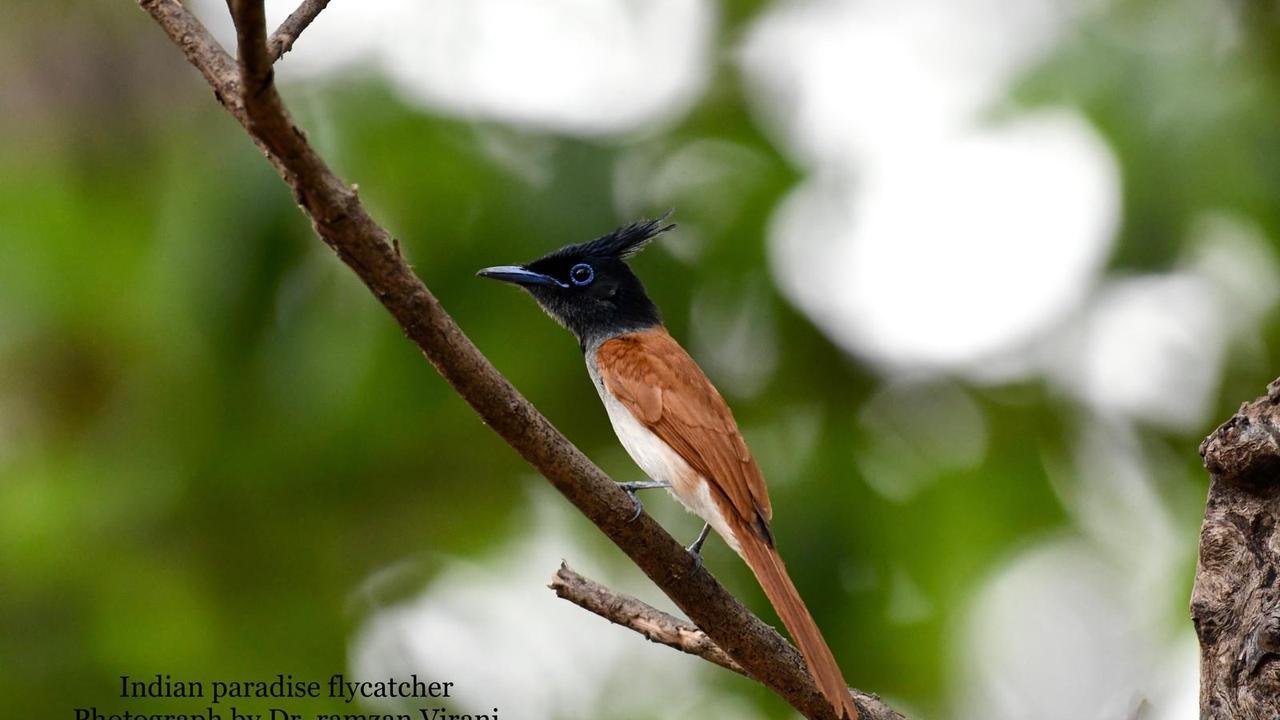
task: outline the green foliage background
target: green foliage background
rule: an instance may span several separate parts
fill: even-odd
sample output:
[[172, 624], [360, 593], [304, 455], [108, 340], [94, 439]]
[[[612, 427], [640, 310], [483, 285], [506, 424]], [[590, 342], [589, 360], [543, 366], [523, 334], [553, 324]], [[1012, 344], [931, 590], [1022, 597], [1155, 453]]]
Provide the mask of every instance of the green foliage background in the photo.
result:
[[[286, 189], [165, 38], [132, 3], [17, 2], [0, 28], [0, 525], [0, 691], [7, 717], [70, 717], [69, 707], [94, 703], [105, 710], [121, 673], [207, 677], [324, 676], [346, 669], [348, 641], [364, 614], [352, 610], [352, 591], [377, 570], [425, 549], [440, 557], [481, 558], [525, 527], [528, 469], [450, 391], [363, 287], [313, 236]], [[777, 329], [778, 367], [762, 393], [729, 399], [745, 428], [766, 426], [787, 408], [805, 408], [818, 418], [818, 443], [796, 472], [810, 481], [775, 487], [779, 537], [793, 574], [856, 684], [945, 716], [955, 627], [982, 576], [1031, 539], [1070, 530], [1046, 477], [1045, 460], [1066, 454], [1076, 407], [1041, 383], [969, 388], [988, 421], [988, 452], [979, 468], [949, 473], [903, 504], [871, 492], [854, 460], [867, 432], [857, 413], [882, 379], [837, 349], [768, 285], [763, 236], [770, 212], [800, 177], [755, 125], [727, 58], [695, 110], [673, 127], [642, 137], [597, 143], [451, 119], [406, 106], [377, 81], [352, 79], [285, 89], [302, 125], [403, 245], [422, 277], [491, 360], [570, 437], [618, 478], [634, 478], [590, 389], [573, 342], [516, 292], [474, 278], [477, 267], [527, 259], [619, 224], [611, 181], [620, 153], [714, 138], [732, 140], [762, 159], [740, 183], [730, 225], [717, 225], [696, 265], [653, 250], [636, 262], [677, 337], [686, 337], [696, 289], [764, 286]], [[1118, 273], [1168, 268], [1200, 210], [1233, 209], [1280, 238], [1280, 104], [1274, 11], [1266, 4], [1235, 3], [1238, 42], [1223, 51], [1191, 2], [1120, 1], [1110, 5], [1013, 90], [1011, 108], [1062, 102], [1080, 107], [1116, 150], [1124, 178], [1123, 227], [1109, 270]], [[1204, 480], [1194, 449], [1210, 426], [1182, 436], [1148, 432], [1143, 441], [1177, 460], [1161, 481], [1185, 542], [1185, 583], [1168, 591], [1184, 599], [1189, 591]], [[1232, 353], [1218, 394], [1220, 418], [1276, 375], [1279, 329], [1273, 315], [1259, 332], [1265, 358]], [[937, 611], [919, 623], [897, 626], [884, 619], [893, 568], [905, 568]], [[527, 183], [484, 150], [493, 141], [548, 155], [547, 183]], [[713, 570], [758, 609], [766, 606], [744, 570], [720, 548], [709, 555]], [[765, 2], [726, 4], [718, 43], [727, 50]], [[719, 672], [713, 682], [752, 699], [769, 717], [787, 717], [785, 706], [739, 678]], [[1170, 38], [1168, 55], [1146, 54], [1133, 38], [1153, 33]], [[838, 581], [832, 558], [854, 575], [879, 579], [850, 589]], [[698, 222], [699, 197], [679, 200], [677, 219]], [[786, 466], [790, 458], [777, 449], [762, 454], [765, 468]], [[622, 563], [583, 522], [574, 530]], [[1170, 637], [1188, 630], [1181, 611], [1167, 620]], [[613, 631], [583, 615], [582, 632]]]

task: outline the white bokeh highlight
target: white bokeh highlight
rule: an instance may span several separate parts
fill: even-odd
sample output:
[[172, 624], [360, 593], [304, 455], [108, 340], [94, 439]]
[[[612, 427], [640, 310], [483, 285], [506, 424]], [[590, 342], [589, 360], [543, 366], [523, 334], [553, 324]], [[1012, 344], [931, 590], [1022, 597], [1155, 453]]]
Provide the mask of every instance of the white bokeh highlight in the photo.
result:
[[1100, 273], [1111, 245], [1119, 214], [1119, 175], [1110, 151], [1094, 131], [1069, 110], [1042, 111], [901, 157], [899, 162], [852, 177], [813, 176], [786, 200], [773, 219], [770, 259], [780, 288], [838, 344], [867, 360], [893, 368], [974, 368], [1000, 353], [1017, 350], [1079, 305]]
[[1052, 383], [1105, 418], [1137, 420], [1149, 426], [1177, 432], [1193, 433], [1210, 421], [1228, 352], [1237, 347], [1257, 345], [1259, 324], [1280, 299], [1280, 265], [1260, 229], [1240, 217], [1216, 212], [1197, 219], [1184, 256], [1168, 273], [1113, 277], [1105, 282], [1078, 318], [1045, 347], [1045, 369]]
[[1047, 54], [1067, 30], [1074, 4], [1050, 0], [1026, 0], [1014, 3], [997, 0], [801, 0], [776, 3], [753, 27], [740, 51], [740, 64], [757, 110], [780, 144], [802, 163], [814, 169], [894, 161], [923, 142], [930, 144], [965, 131], [975, 117], [1003, 98], [1008, 83], [1023, 69]]
[[[710, 0], [499, 0], [366, 0], [362, 2], [332, 2], [277, 67], [282, 82], [362, 71], [386, 79], [405, 101], [444, 113], [471, 119], [499, 121], [538, 130], [589, 136], [612, 135], [643, 131], [678, 118], [697, 100], [709, 79], [717, 18]], [[200, 0], [201, 15], [224, 44], [234, 48], [234, 36], [223, 1]], [[267, 0], [268, 24], [273, 27], [296, 7], [296, 0]]]
[[1109, 146], [1075, 110], [1062, 108], [1003, 114], [998, 122], [985, 117], [1001, 104], [1010, 83], [1053, 48], [1072, 26], [1066, 5], [1048, 0], [1011, 4], [985, 0], [918, 0], [914, 2], [813, 0], [780, 4], [755, 24], [741, 48], [738, 58], [759, 117], [809, 176], [775, 212], [770, 232], [771, 264], [781, 290], [844, 349], [888, 371], [940, 369], [994, 382], [1024, 376], [1033, 370], [1023, 358], [1030, 343], [1080, 305], [1100, 273], [1115, 237], [1120, 207], [1120, 174]]
[[1182, 457], [1165, 457], [1144, 443], [1130, 424], [1087, 415], [1079, 420], [1070, 458], [1045, 458], [1051, 484], [1074, 523], [1074, 532], [1046, 539], [1014, 554], [982, 583], [955, 645], [956, 698], [962, 708], [956, 717], [1012, 720], [1024, 718], [1141, 717], [1156, 720], [1191, 720], [1197, 716], [1197, 645], [1190, 626], [1171, 631], [1167, 619], [1185, 611], [1185, 597], [1169, 591], [1185, 585], [1185, 569], [1195, 547], [1180, 541], [1180, 528], [1161, 497], [1157, 478], [1174, 476], [1184, 467]]
[[677, 717], [755, 717], [751, 705], [729, 693], [722, 693], [707, 675], [718, 671], [699, 659], [678, 657], [669, 648], [644, 641], [633, 632], [613, 626], [555, 595], [546, 585], [564, 557], [576, 558], [586, 573], [620, 591], [637, 595], [673, 613], [667, 602], [654, 598], [652, 586], [630, 574], [638, 585], [586, 568], [592, 554], [587, 545], [569, 531], [571, 519], [563, 501], [549, 489], [539, 488], [525, 502], [534, 508], [532, 529], [517, 535], [477, 565], [452, 560], [425, 590], [410, 599], [377, 609], [364, 621], [351, 642], [349, 653], [352, 676], [370, 680], [417, 675], [437, 679], [457, 679], [450, 712], [483, 713], [498, 707], [501, 715], [536, 720], [569, 717], [641, 717], [650, 715], [659, 697], [665, 713]]
[[1094, 302], [1077, 338], [1080, 343], [1062, 358], [1076, 361], [1062, 366], [1059, 376], [1082, 401], [1105, 412], [1143, 420], [1150, 424], [1174, 430], [1192, 431], [1210, 411], [1226, 350], [1224, 334], [1214, 326], [1220, 311], [1212, 287], [1203, 279], [1190, 273], [1172, 273], [1163, 275], [1125, 278], [1109, 281]]
[[1197, 717], [1195, 669], [1198, 655], [1194, 637], [1189, 630], [1177, 638], [1166, 637], [1140, 597], [1134, 595], [1122, 572], [1097, 548], [1079, 540], [1064, 538], [1038, 545], [1013, 559], [981, 590], [957, 648], [956, 669], [958, 708], [952, 717], [988, 720], [1073, 720], [1077, 718], [1142, 718], [1150, 720], [1192, 720]]

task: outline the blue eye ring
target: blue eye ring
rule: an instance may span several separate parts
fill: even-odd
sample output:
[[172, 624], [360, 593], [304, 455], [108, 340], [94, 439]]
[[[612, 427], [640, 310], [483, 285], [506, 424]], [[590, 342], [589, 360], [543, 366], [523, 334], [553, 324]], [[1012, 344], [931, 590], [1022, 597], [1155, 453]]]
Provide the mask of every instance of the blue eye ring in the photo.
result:
[[590, 284], [594, 279], [594, 269], [588, 264], [584, 263], [580, 263], [573, 266], [569, 272], [569, 278], [573, 285], [580, 286], [584, 286]]

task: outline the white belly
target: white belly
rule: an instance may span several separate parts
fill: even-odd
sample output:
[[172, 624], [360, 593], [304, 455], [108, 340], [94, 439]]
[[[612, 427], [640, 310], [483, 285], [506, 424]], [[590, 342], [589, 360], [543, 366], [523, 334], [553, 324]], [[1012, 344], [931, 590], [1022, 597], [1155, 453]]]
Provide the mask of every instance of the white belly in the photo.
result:
[[646, 475], [652, 479], [669, 485], [668, 490], [686, 509], [702, 518], [740, 555], [740, 549], [719, 506], [711, 495], [710, 486], [679, 454], [635, 418], [628, 408], [615, 398], [602, 383], [593, 365], [589, 363], [589, 369], [617, 437], [626, 451]]

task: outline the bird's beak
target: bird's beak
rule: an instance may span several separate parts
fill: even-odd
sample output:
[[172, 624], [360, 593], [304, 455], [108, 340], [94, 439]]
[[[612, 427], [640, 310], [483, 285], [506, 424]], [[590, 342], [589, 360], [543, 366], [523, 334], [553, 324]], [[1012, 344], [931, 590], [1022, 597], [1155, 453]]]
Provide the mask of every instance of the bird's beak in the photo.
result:
[[566, 287], [566, 285], [550, 276], [532, 271], [519, 266], [496, 266], [480, 270], [477, 275], [481, 277], [489, 278], [522, 285], [536, 285]]

